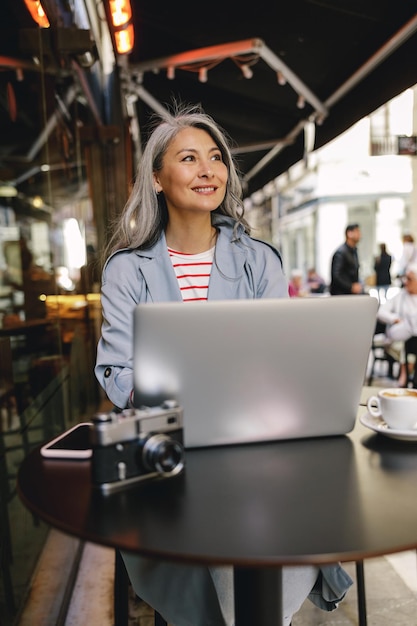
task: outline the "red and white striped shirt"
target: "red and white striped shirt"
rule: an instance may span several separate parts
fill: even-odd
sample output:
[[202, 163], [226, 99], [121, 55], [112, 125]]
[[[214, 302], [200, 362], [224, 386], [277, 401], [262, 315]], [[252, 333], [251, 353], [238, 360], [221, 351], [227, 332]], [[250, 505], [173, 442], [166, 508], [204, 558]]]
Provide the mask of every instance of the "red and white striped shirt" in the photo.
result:
[[188, 302], [202, 300], [207, 300], [208, 288], [215, 248], [214, 247], [209, 250], [198, 254], [189, 254], [178, 252], [168, 247], [168, 250], [178, 281], [183, 300], [184, 302]]

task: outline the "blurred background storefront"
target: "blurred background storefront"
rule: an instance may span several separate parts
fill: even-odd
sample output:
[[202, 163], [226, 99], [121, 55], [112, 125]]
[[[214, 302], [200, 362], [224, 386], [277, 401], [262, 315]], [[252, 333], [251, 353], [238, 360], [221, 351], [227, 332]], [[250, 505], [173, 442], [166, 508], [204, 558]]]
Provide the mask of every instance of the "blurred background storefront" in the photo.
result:
[[[393, 258], [391, 271], [395, 278], [402, 251], [402, 238], [405, 233], [417, 234], [417, 164], [416, 153], [417, 87], [412, 87], [388, 102], [325, 146], [309, 154], [282, 174], [246, 199], [246, 208], [263, 236], [275, 243], [281, 250], [287, 272], [294, 268], [302, 269], [306, 275], [308, 268], [314, 267], [327, 283], [330, 278], [330, 263], [333, 252], [344, 239], [344, 229], [348, 223], [360, 223], [363, 238], [358, 247], [361, 266], [361, 278], [365, 283], [374, 272], [374, 260], [378, 252], [380, 243], [385, 243]], [[412, 146], [407, 150], [403, 148], [406, 138]]]
[[[132, 160], [116, 77], [113, 45], [102, 2], [42, 2], [18, 0], [2, 4], [0, 60], [0, 447], [0, 623], [4, 626], [17, 623], [36, 564], [48, 534], [48, 528], [25, 510], [16, 493], [16, 476], [21, 460], [30, 449], [83, 419], [89, 419], [103, 398], [93, 374], [96, 345], [101, 323], [99, 254], [106, 236], [106, 230], [125, 202], [132, 177]], [[70, 572], [73, 555], [67, 562]]]

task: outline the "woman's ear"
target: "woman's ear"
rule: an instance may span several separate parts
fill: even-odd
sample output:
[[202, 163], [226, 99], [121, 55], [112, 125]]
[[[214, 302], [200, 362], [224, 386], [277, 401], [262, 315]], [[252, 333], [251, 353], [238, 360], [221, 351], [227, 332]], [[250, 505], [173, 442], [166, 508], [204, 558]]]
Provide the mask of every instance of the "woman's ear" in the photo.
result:
[[157, 194], [161, 192], [162, 190], [162, 188], [156, 175], [154, 173], [154, 185], [155, 191]]

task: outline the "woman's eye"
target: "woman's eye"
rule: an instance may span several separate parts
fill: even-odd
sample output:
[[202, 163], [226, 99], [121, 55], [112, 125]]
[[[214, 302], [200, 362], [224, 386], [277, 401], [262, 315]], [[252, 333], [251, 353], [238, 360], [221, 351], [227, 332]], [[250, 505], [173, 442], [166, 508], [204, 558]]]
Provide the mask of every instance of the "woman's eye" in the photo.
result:
[[[197, 160], [196, 156], [192, 154], [183, 157], [182, 160], [184, 162], [193, 162]], [[215, 154], [211, 155], [210, 160], [214, 161], [218, 161], [222, 162], [223, 160], [221, 153], [217, 153], [219, 154]]]

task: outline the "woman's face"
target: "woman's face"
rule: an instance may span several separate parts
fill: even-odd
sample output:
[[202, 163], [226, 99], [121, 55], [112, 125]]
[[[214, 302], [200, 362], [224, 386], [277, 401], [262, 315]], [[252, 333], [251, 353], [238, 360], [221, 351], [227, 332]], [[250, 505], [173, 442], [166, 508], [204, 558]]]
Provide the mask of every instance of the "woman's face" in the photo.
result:
[[405, 287], [408, 292], [409, 293], [413, 295], [417, 295], [417, 275], [410, 271], [409, 270], [406, 274], [404, 282], [405, 283]]
[[155, 188], [157, 192], [163, 191], [170, 216], [173, 212], [180, 213], [210, 212], [218, 208], [225, 196], [228, 176], [227, 165], [223, 162], [221, 152], [212, 138], [205, 130], [189, 127], [180, 131], [172, 141], [164, 155], [161, 170], [154, 173]]

